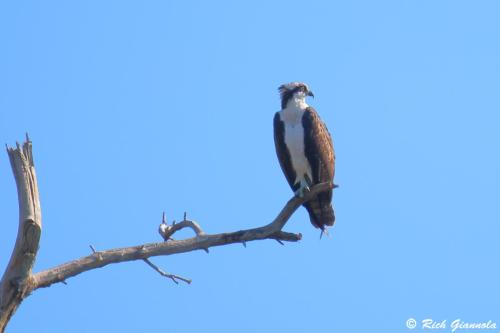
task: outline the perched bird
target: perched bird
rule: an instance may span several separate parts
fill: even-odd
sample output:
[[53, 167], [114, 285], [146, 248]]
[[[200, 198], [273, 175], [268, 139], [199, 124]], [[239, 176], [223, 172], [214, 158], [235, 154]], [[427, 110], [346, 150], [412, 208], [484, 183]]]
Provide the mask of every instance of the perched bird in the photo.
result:
[[[306, 84], [299, 82], [293, 82], [279, 86], [281, 101], [281, 110], [274, 115], [274, 135], [275, 147], [282, 171], [295, 194], [302, 197], [313, 185], [324, 182], [333, 182], [335, 170], [335, 156], [333, 144], [329, 131], [315, 110], [305, 102], [307, 96], [315, 97]], [[303, 205], [308, 211], [312, 225], [324, 231], [326, 226], [333, 226], [335, 219], [334, 211], [332, 205], [332, 189], [318, 195]]]

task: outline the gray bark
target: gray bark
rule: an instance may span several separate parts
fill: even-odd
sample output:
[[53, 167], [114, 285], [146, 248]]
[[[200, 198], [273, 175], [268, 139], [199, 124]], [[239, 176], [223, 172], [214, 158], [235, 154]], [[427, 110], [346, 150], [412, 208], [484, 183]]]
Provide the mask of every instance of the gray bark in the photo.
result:
[[19, 222], [17, 238], [10, 260], [0, 282], [0, 332], [4, 332], [5, 327], [13, 314], [21, 302], [30, 292], [33, 289], [32, 270], [36, 257], [39, 246], [42, 225], [41, 218], [41, 209], [37, 182], [34, 164], [32, 154], [32, 145], [28, 137], [22, 148], [18, 143], [16, 148], [6, 148], [9, 156], [17, 187], [19, 208]]
[[[32, 268], [37, 254], [41, 232], [41, 210], [36, 177], [32, 154], [32, 144], [28, 137], [22, 148], [18, 143], [16, 148], [7, 148], [18, 191], [19, 211], [19, 227], [16, 243], [9, 262], [0, 283], [0, 333], [3, 333], [10, 319], [22, 301], [34, 290], [60, 282], [84, 272], [111, 264], [135, 260], [144, 260], [151, 267], [162, 275], [175, 281], [180, 280], [190, 284], [191, 280], [172, 274], [166, 273], [147, 259], [154, 256], [163, 256], [203, 249], [206, 253], [210, 247], [239, 243], [245, 244], [250, 241], [269, 239], [280, 241], [299, 241], [302, 235], [281, 231], [285, 224], [298, 207], [318, 194], [333, 188], [334, 184], [324, 183], [316, 185], [303, 197], [294, 197], [290, 199], [275, 219], [270, 223], [264, 226], [240, 231], [216, 234], [206, 234], [196, 222], [185, 219], [178, 224], [168, 225], [164, 220], [159, 229], [160, 233], [165, 240], [164, 242], [143, 244], [130, 247], [112, 249], [103, 251], [97, 251], [91, 246], [93, 253], [89, 255], [34, 274]], [[172, 240], [171, 236], [177, 231], [186, 227], [191, 228], [195, 233], [194, 237], [181, 240]]]

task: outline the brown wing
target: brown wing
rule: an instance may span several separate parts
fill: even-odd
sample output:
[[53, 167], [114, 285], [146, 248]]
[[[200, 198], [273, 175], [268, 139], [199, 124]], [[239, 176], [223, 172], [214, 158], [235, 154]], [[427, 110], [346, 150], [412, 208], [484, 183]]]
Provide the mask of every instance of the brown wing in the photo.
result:
[[280, 117], [279, 112], [277, 112], [274, 117], [274, 139], [276, 151], [281, 168], [291, 188], [293, 189], [293, 183], [296, 178], [296, 174], [292, 166], [290, 153], [285, 143], [285, 134], [284, 123]]
[[312, 107], [308, 107], [303, 115], [302, 122], [304, 129], [305, 138], [304, 139], [305, 152], [310, 164], [314, 183], [319, 183], [328, 181], [333, 182], [335, 170], [335, 156], [333, 144], [330, 134], [326, 126], [320, 118], [316, 111]]
[[[328, 181], [333, 183], [335, 168], [335, 156], [332, 139], [326, 126], [322, 121], [316, 111], [312, 107], [308, 107], [305, 112], [302, 119], [302, 123], [304, 128], [304, 141], [305, 153], [311, 167], [313, 182], [315, 184]], [[311, 222], [315, 226], [323, 230], [327, 226], [334, 225], [335, 217], [331, 203], [332, 199], [332, 190], [321, 193], [316, 197], [305, 203], [304, 207], [308, 210]]]

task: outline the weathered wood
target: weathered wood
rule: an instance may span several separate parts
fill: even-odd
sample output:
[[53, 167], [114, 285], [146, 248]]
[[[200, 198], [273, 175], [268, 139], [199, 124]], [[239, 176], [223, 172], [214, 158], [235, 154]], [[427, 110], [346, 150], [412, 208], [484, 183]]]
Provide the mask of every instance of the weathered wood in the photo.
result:
[[97, 251], [92, 254], [63, 264], [38, 273], [33, 276], [33, 289], [50, 286], [55, 283], [64, 281], [69, 278], [90, 270], [106, 266], [110, 264], [143, 259], [156, 256], [163, 256], [199, 250], [205, 250], [211, 247], [226, 245], [236, 243], [245, 243], [251, 241], [266, 239], [274, 239], [284, 241], [297, 241], [301, 239], [301, 234], [297, 234], [280, 231], [291, 216], [301, 204], [317, 195], [319, 193], [331, 189], [332, 185], [328, 183], [322, 183], [313, 187], [309, 193], [302, 198], [292, 197], [274, 220], [266, 226], [233, 232], [209, 235], [202, 232], [198, 224], [193, 221], [186, 220], [174, 225], [177, 231], [182, 228], [176, 226], [191, 227], [196, 224], [197, 236], [181, 240], [170, 240], [165, 242], [144, 244], [130, 247], [112, 249], [103, 251]]
[[41, 214], [41, 209], [38, 188], [32, 153], [32, 144], [28, 137], [22, 148], [18, 143], [16, 148], [7, 148], [7, 149], [16, 183], [18, 195], [19, 211], [19, 222], [17, 238], [10, 260], [0, 282], [0, 332], [3, 332], [9, 320], [19, 305], [32, 289], [31, 271], [34, 264], [39, 246], [42, 225]]
[[[32, 269], [37, 255], [42, 227], [39, 194], [32, 154], [32, 144], [28, 137], [22, 148], [18, 143], [16, 148], [7, 148], [18, 191], [19, 211], [19, 225], [16, 243], [8, 265], [0, 282], [0, 333], [3, 333], [7, 324], [21, 302], [34, 290], [60, 282], [84, 272], [111, 264], [136, 260], [143, 260], [160, 274], [173, 280], [180, 280], [190, 283], [191, 280], [165, 272], [148, 260], [152, 256], [169, 255], [197, 250], [203, 250], [207, 252], [210, 247], [219, 246], [236, 243], [246, 244], [246, 242], [265, 239], [274, 239], [280, 242], [285, 241], [299, 241], [302, 235], [281, 231], [285, 224], [298, 207], [322, 192], [332, 189], [335, 185], [328, 183], [317, 184], [303, 197], [294, 197], [290, 199], [275, 219], [267, 225], [261, 227], [233, 232], [216, 234], [206, 234], [195, 221], [187, 220], [186, 215], [180, 223], [173, 225], [168, 225], [164, 220], [159, 229], [160, 234], [167, 241], [101, 251], [97, 251], [91, 246], [93, 251], [91, 255], [74, 260], [32, 275]], [[177, 231], [186, 227], [191, 229], [196, 233], [195, 237], [181, 240], [171, 240], [171, 236]]]

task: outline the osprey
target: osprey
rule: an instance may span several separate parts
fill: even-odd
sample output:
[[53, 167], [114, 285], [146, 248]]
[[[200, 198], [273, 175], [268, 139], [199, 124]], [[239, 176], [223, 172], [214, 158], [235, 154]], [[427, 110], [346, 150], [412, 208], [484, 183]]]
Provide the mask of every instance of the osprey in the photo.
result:
[[[324, 182], [333, 182], [335, 167], [335, 155], [332, 140], [327, 128], [315, 110], [307, 104], [305, 100], [307, 96], [315, 97], [306, 84], [298, 82], [293, 82], [279, 86], [281, 101], [281, 110], [274, 115], [274, 135], [275, 147], [282, 171], [295, 194], [302, 197], [309, 189], [313, 185]], [[320, 194], [302, 205], [307, 209], [312, 225], [324, 231], [326, 226], [333, 226], [335, 219], [334, 211], [331, 203], [332, 199], [332, 190]]]

